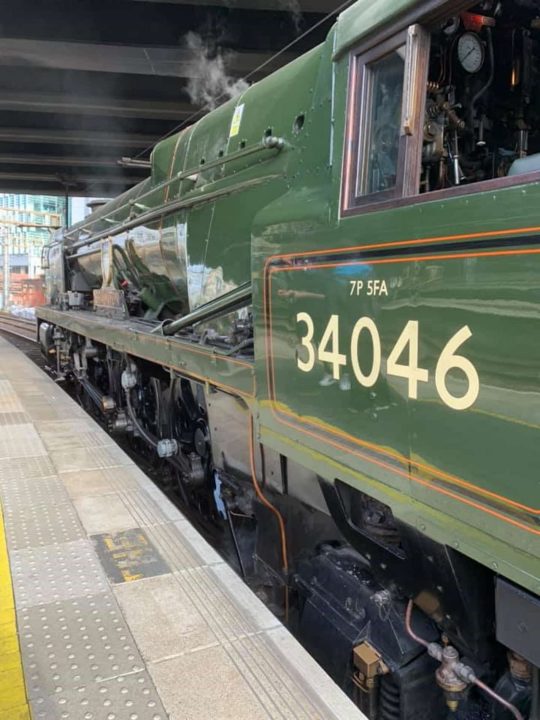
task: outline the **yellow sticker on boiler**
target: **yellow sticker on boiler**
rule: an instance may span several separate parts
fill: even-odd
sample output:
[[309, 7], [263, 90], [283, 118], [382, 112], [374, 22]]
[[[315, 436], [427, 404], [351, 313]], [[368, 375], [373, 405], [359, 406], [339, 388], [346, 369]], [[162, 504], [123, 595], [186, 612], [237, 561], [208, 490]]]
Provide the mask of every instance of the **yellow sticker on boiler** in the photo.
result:
[[236, 107], [232, 118], [230, 130], [229, 137], [233, 137], [239, 134], [240, 126], [244, 109], [244, 102]]

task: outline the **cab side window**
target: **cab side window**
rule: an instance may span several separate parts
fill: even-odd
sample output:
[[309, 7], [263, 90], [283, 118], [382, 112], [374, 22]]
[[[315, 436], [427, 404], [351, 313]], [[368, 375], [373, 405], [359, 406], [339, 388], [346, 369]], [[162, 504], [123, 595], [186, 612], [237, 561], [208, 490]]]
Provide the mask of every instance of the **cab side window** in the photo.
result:
[[365, 71], [367, 85], [365, 99], [368, 110], [366, 127], [362, 137], [359, 152], [358, 195], [365, 195], [385, 191], [396, 187], [398, 180], [398, 166], [400, 143], [400, 129], [403, 93], [405, 58], [405, 46], [401, 46], [387, 55], [366, 66]]
[[[416, 195], [417, 202], [435, 192], [453, 195], [536, 181], [540, 176], [540, 1], [506, 0], [502, 2], [474, 2], [458, 14], [433, 16], [423, 24], [416, 24], [385, 41], [352, 52], [342, 190], [342, 212], [348, 215], [364, 208], [405, 202]], [[448, 1], [448, 13], [457, 5]]]
[[[411, 193], [411, 188], [419, 184], [419, 157], [422, 131], [418, 126], [418, 103], [423, 106], [423, 97], [417, 92], [419, 64], [427, 71], [429, 44], [429, 34], [416, 24], [388, 41], [354, 57], [349, 108], [348, 131], [349, 140], [344, 169], [344, 197], [345, 207], [353, 208], [401, 197]], [[418, 158], [416, 165], [409, 162], [412, 156]]]

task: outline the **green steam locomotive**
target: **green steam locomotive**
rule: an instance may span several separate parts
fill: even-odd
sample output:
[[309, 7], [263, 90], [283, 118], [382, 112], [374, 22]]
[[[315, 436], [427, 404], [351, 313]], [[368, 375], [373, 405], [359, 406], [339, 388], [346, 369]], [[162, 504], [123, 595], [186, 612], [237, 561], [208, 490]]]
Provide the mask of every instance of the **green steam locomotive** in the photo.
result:
[[38, 310], [40, 343], [59, 374], [73, 379], [85, 399], [115, 432], [133, 437], [174, 479], [183, 504], [216, 526], [231, 529], [241, 571], [286, 619], [298, 637], [372, 720], [540, 718], [540, 152], [540, 2], [536, 0], [360, 0], [342, 13], [322, 44], [154, 148], [148, 179], [92, 213], [86, 221], [59, 232], [47, 249], [49, 305]]

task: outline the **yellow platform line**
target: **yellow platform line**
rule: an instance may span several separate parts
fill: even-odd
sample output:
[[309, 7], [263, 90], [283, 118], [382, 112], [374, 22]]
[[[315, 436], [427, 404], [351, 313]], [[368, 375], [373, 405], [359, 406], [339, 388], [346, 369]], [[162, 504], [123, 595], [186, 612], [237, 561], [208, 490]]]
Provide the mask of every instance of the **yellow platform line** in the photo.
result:
[[9, 558], [7, 548], [2, 510], [0, 506], [0, 720], [31, 720], [31, 715], [27, 699], [17, 627]]

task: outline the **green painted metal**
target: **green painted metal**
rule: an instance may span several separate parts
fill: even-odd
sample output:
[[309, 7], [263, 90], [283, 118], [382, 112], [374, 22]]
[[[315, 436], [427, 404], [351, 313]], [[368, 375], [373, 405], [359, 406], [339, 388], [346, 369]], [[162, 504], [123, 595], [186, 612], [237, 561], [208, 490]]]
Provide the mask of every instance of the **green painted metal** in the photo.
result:
[[339, 56], [353, 45], [358, 43], [371, 33], [383, 27], [396, 18], [415, 7], [421, 7], [424, 3], [420, 0], [372, 0], [359, 0], [342, 12], [339, 17], [336, 26], [335, 58]]
[[[447, 543], [533, 591], [540, 592], [540, 381], [538, 339], [540, 335], [540, 184], [535, 182], [479, 192], [437, 200], [421, 195], [405, 206], [339, 217], [349, 59], [342, 51], [417, 2], [360, 1], [345, 12], [322, 45], [180, 133], [159, 144], [152, 155], [152, 180], [99, 212], [95, 231], [104, 231], [108, 212], [119, 227], [129, 215], [129, 201], [153, 187], [145, 206], [153, 208], [223, 190], [223, 196], [183, 207], [148, 226], [145, 243], [130, 233], [118, 240], [117, 274], [131, 272], [148, 293], [191, 310], [251, 280], [255, 329], [255, 364], [243, 366], [200, 347], [196, 355], [186, 341], [152, 335], [135, 322], [113, 323], [88, 314], [41, 309], [38, 316], [115, 347], [250, 397], [260, 439], [330, 480], [339, 478], [390, 505], [396, 515], [440, 542]], [[456, 351], [472, 364], [479, 380], [478, 394], [469, 408], [459, 410], [447, 404], [436, 379], [444, 347], [465, 326], [471, 334]], [[371, 318], [381, 340], [381, 370], [368, 388], [355, 379], [350, 338], [360, 317]], [[388, 357], [409, 322], [418, 323], [418, 364], [422, 371], [415, 398], [406, 379], [388, 372]], [[338, 380], [331, 377], [331, 364], [316, 358], [331, 315], [339, 319], [338, 352], [346, 356]], [[241, 157], [220, 166], [215, 159], [259, 143], [266, 133], [285, 138], [282, 152]], [[307, 360], [301, 341], [307, 327], [296, 319], [303, 312], [313, 319], [314, 364], [307, 373], [298, 368], [298, 358]], [[450, 368], [443, 383], [451, 396], [461, 397], [467, 389], [462, 370]], [[350, 293], [357, 281], [385, 283], [387, 294]], [[368, 373], [373, 357], [365, 330], [358, 356], [362, 371]], [[193, 166], [201, 168], [195, 177], [166, 181]], [[244, 106], [237, 134], [231, 134], [233, 116]], [[407, 345], [398, 360], [407, 365]], [[233, 195], [225, 190], [241, 186]], [[71, 237], [76, 243], [81, 227]]]
[[123, 321], [107, 319], [86, 311], [72, 312], [61, 311], [50, 307], [40, 307], [37, 314], [41, 320], [60, 326], [72, 332], [108, 346], [119, 352], [139, 357], [174, 370], [187, 376], [215, 386], [248, 399], [253, 398], [255, 393], [253, 364], [248, 361], [232, 358], [213, 350], [175, 338], [166, 337], [151, 333], [144, 324], [135, 320]]
[[[91, 287], [100, 286], [101, 280], [95, 260], [87, 251], [97, 247], [96, 242], [112, 237], [116, 283], [126, 277], [138, 287], [149, 308], [149, 317], [164, 312], [165, 317], [191, 310], [250, 281], [251, 263], [251, 230], [255, 214], [270, 201], [283, 195], [298, 164], [301, 149], [298, 120], [311, 105], [313, 88], [319, 69], [321, 50], [316, 48], [262, 82], [251, 87], [239, 98], [225, 104], [183, 132], [158, 144], [152, 154], [152, 177], [69, 230], [66, 241], [66, 251], [73, 267], [81, 269]], [[266, 100], [270, 96], [275, 104], [269, 123]], [[298, 88], [293, 99], [289, 93], [292, 86]], [[233, 129], [235, 111], [240, 119]]]
[[219, 316], [251, 304], [251, 284], [248, 282], [233, 291], [203, 305], [191, 313], [185, 315], [178, 319], [166, 324], [160, 326], [151, 332], [159, 332], [165, 336], [174, 335], [181, 330], [197, 324], [215, 316]]

